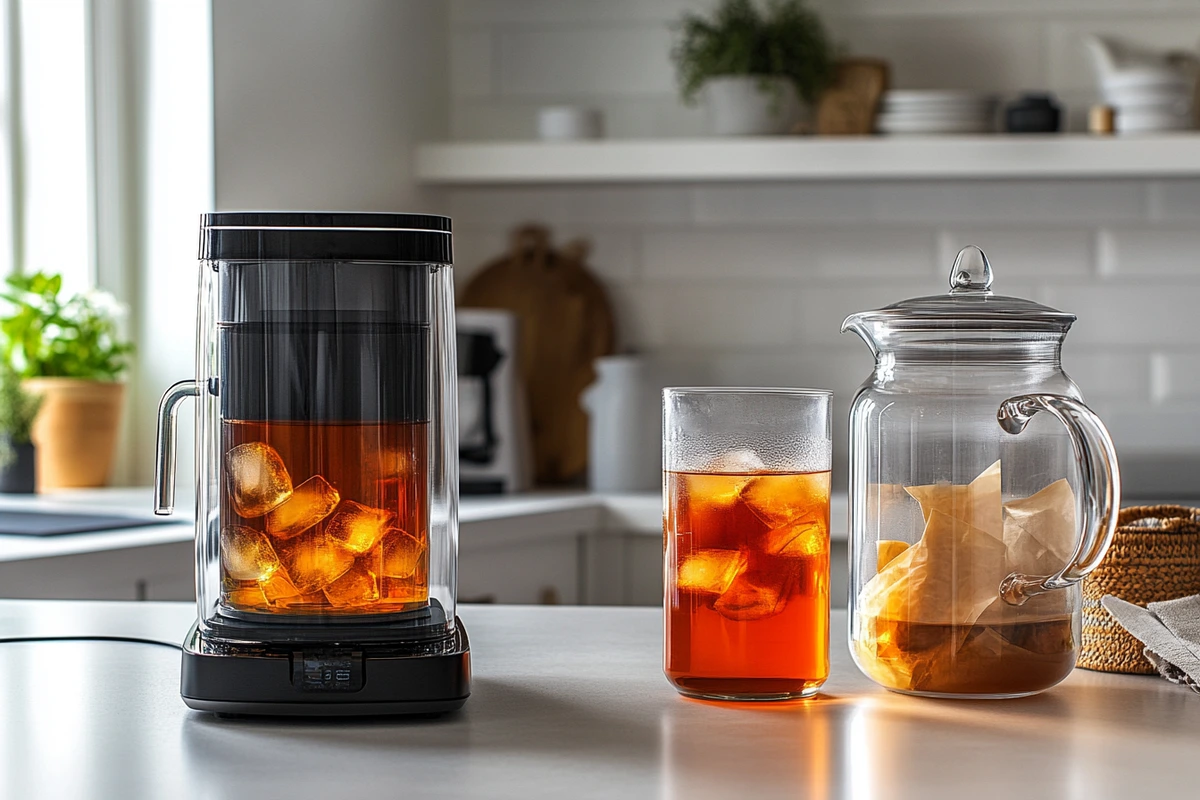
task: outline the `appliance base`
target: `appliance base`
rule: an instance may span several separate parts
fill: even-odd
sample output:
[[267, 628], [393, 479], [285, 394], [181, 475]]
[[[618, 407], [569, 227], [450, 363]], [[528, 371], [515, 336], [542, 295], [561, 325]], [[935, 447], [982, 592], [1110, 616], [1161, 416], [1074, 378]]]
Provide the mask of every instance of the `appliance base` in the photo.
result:
[[340, 642], [321, 645], [244, 644], [208, 643], [194, 623], [183, 645], [181, 691], [183, 702], [192, 709], [224, 715], [324, 716], [437, 715], [461, 708], [470, 694], [470, 667], [469, 644], [463, 624], [456, 619], [455, 632], [445, 646], [423, 644], [382, 646]]

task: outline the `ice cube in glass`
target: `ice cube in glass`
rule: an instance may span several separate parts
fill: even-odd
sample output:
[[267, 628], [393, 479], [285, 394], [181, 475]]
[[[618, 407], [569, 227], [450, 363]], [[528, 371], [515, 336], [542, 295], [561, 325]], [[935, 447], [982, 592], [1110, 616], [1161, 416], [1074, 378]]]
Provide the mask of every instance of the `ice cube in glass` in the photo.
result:
[[390, 577], [407, 578], [413, 575], [419, 566], [426, 549], [425, 542], [400, 529], [392, 528], [385, 532], [382, 549], [382, 574]]
[[787, 603], [788, 595], [788, 584], [792, 579], [791, 575], [773, 572], [763, 575], [751, 575], [744, 573], [738, 576], [713, 604], [713, 608], [725, 618], [737, 621], [750, 621], [766, 619], [782, 612]]
[[366, 553], [377, 545], [383, 537], [394, 515], [383, 509], [369, 507], [351, 500], [343, 502], [326, 527], [326, 533], [330, 540], [353, 554]]
[[314, 530], [291, 541], [281, 550], [282, 561], [290, 582], [303, 594], [316, 592], [325, 588], [346, 573], [354, 565], [354, 554], [330, 540], [323, 534]]
[[259, 441], [245, 443], [232, 448], [226, 453], [225, 462], [230, 498], [237, 513], [244, 518], [255, 518], [263, 516], [286, 501], [291, 496], [293, 488], [290, 476], [279, 453], [267, 443]]
[[358, 561], [343, 575], [324, 588], [324, 594], [333, 606], [356, 606], [367, 605], [377, 602], [380, 596], [378, 575], [368, 567], [368, 563], [374, 564], [376, 560], [368, 557]]
[[747, 566], [747, 556], [744, 552], [716, 549], [699, 549], [686, 556], [678, 568], [678, 587], [683, 590], [719, 594], [724, 593]]
[[277, 539], [285, 540], [296, 536], [320, 522], [332, 513], [340, 500], [339, 492], [323, 477], [318, 475], [310, 478], [294, 488], [291, 497], [266, 515], [266, 530]]
[[816, 517], [807, 517], [790, 522], [767, 532], [765, 551], [772, 555], [795, 557], [820, 555], [827, 549], [828, 535], [823, 520]]
[[243, 581], [264, 581], [272, 577], [280, 567], [280, 561], [267, 536], [259, 531], [241, 525], [229, 525], [221, 530], [221, 562], [226, 576], [234, 580]]
[[281, 600], [298, 597], [301, 593], [288, 579], [282, 570], [272, 575], [268, 580], [260, 582], [259, 586], [267, 602], [277, 605]]
[[266, 599], [259, 585], [252, 585], [247, 587], [240, 587], [228, 591], [226, 595], [226, 602], [231, 606], [241, 609], [263, 608], [266, 604]]
[[743, 487], [740, 498], [760, 520], [772, 527], [782, 527], [803, 517], [812, 517], [825, 513], [829, 503], [828, 485], [818, 481], [809, 480], [809, 475], [765, 475], [754, 478]]

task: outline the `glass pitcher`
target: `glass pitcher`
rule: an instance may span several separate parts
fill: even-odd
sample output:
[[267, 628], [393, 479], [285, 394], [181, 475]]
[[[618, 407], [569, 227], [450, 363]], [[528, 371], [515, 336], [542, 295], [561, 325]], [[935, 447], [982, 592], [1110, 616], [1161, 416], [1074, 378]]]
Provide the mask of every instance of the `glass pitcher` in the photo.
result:
[[959, 698], [1016, 697], [1040, 692], [1062, 681], [1074, 667], [1081, 628], [1081, 579], [1100, 563], [1111, 541], [1121, 491], [1115, 449], [1103, 424], [1083, 402], [1080, 390], [1060, 366], [1061, 343], [1076, 317], [1030, 301], [992, 294], [992, 271], [981, 249], [967, 246], [957, 256], [946, 295], [913, 299], [847, 317], [841, 330], [859, 333], [875, 355], [875, 368], [854, 399], [850, 414], [850, 641], [853, 658], [865, 674], [888, 689], [911, 694]]

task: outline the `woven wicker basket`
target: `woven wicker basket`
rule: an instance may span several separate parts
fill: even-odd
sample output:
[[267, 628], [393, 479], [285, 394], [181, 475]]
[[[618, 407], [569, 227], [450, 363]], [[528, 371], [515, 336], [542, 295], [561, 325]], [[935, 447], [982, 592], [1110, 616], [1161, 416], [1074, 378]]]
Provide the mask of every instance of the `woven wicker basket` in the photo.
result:
[[1143, 655], [1143, 645], [1119, 625], [1101, 606], [1100, 599], [1108, 593], [1139, 606], [1200, 593], [1200, 509], [1177, 506], [1144, 506], [1124, 509], [1119, 513], [1117, 530], [1111, 547], [1102, 564], [1083, 581], [1083, 621], [1082, 644], [1077, 661], [1078, 666], [1098, 671], [1143, 674], [1154, 674], [1156, 670]]

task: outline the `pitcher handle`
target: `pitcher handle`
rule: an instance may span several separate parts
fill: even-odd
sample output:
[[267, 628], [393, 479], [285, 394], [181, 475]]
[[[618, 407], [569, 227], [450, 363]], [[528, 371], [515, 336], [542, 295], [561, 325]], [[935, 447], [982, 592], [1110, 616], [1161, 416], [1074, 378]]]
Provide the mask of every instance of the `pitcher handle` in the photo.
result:
[[158, 425], [155, 468], [155, 500], [154, 513], [158, 515], [170, 515], [174, 509], [176, 478], [177, 450], [176, 443], [178, 406], [184, 399], [200, 396], [199, 384], [195, 381], [179, 381], [171, 386], [163, 396], [160, 402], [158, 414]]
[[1114, 445], [1106, 428], [1090, 408], [1073, 398], [1052, 394], [1029, 394], [1006, 399], [997, 412], [998, 422], [1006, 432], [1015, 435], [1023, 431], [1033, 416], [1042, 411], [1048, 412], [1066, 426], [1073, 445], [1076, 464], [1081, 480], [1081, 496], [1076, 503], [1079, 523], [1079, 539], [1072, 556], [1061, 570], [1051, 576], [1032, 576], [1014, 572], [1000, 583], [1000, 594], [1009, 604], [1021, 606], [1031, 597], [1051, 591], [1067, 588], [1079, 582], [1099, 565], [1107, 551], [1115, 531], [1120, 501], [1120, 477]]

